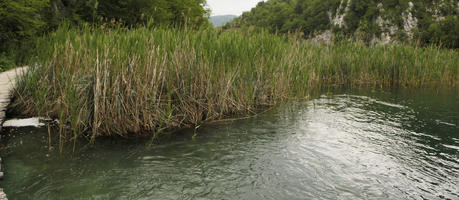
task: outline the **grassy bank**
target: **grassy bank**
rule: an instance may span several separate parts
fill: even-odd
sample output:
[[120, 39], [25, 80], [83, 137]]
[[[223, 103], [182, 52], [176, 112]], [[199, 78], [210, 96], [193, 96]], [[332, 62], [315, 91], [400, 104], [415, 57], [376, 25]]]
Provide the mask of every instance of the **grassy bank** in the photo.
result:
[[[276, 36], [262, 33], [220, 32], [214, 30], [140, 29], [67, 28], [63, 27], [53, 34], [38, 41], [37, 56], [30, 61], [30, 70], [18, 84], [11, 109], [20, 115], [52, 117], [60, 120], [63, 137], [77, 137], [82, 135], [93, 141], [97, 136], [156, 133], [175, 128], [193, 126], [219, 119], [230, 118], [236, 115], [254, 113], [258, 108], [274, 105], [292, 98], [305, 97], [311, 88], [329, 84], [368, 85], [374, 87], [416, 87], [436, 85], [456, 86], [459, 74], [459, 52], [452, 50], [442, 50], [435, 47], [419, 48], [394, 44], [368, 47], [363, 44], [345, 42], [327, 46], [314, 45], [292, 36]], [[64, 124], [71, 126], [71, 131], [65, 131]]]

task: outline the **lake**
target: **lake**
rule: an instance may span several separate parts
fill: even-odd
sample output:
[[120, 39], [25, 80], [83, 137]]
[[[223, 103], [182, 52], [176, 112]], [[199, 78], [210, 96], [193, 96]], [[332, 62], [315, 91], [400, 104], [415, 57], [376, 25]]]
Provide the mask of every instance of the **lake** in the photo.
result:
[[4, 179], [0, 183], [10, 199], [230, 199], [432, 199], [459, 199], [459, 89], [410, 89], [376, 90], [367, 89], [335, 90], [325, 91], [307, 101], [293, 102], [279, 106], [253, 118], [226, 123], [207, 125], [199, 129], [197, 137], [193, 137], [194, 130], [185, 130], [163, 137], [151, 144], [149, 139], [116, 139], [100, 138], [93, 147], [84, 140], [77, 142], [77, 153], [71, 154], [72, 144], [66, 144], [64, 152], [60, 154], [54, 137], [52, 151], [48, 147], [48, 128], [5, 128], [1, 136]]

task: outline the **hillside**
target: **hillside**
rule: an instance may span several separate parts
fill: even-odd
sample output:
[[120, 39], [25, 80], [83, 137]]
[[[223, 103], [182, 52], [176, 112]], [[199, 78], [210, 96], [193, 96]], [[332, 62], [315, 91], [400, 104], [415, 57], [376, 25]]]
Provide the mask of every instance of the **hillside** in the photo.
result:
[[211, 16], [209, 19], [209, 21], [214, 25], [212, 26], [217, 27], [222, 26], [236, 18], [238, 17], [235, 15], [219, 15], [217, 16]]
[[248, 27], [259, 27], [266, 28], [273, 32], [285, 33], [289, 31], [300, 30], [308, 37], [317, 40], [329, 41], [335, 38], [349, 37], [370, 42], [387, 43], [395, 40], [400, 41], [418, 41], [425, 44], [434, 43], [440, 43], [445, 46], [459, 48], [459, 18], [459, 2], [452, 0], [421, 0], [417, 1], [399, 0], [366, 1], [356, 0], [270, 0], [266, 2], [261, 2], [249, 12], [245, 13], [227, 27], [239, 28]]

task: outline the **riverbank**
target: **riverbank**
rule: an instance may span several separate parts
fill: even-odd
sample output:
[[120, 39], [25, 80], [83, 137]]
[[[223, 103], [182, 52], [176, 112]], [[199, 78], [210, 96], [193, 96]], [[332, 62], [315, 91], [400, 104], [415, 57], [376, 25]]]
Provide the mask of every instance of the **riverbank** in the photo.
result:
[[459, 52], [435, 47], [421, 48], [396, 44], [370, 46], [360, 43], [343, 42], [325, 46], [312, 44], [294, 35], [280, 36], [264, 33], [250, 33], [233, 31], [223, 32], [213, 30], [161, 29], [110, 29], [85, 27], [80, 29], [63, 27], [48, 37], [43, 38], [37, 42], [37, 56], [29, 62], [35, 64], [18, 84], [10, 111], [19, 115], [51, 118], [60, 120], [59, 134], [63, 140], [84, 136], [93, 142], [97, 136], [159, 134], [165, 131], [185, 127], [198, 127], [202, 124], [239, 115], [250, 115], [267, 106], [272, 106], [292, 99], [306, 97], [313, 88], [334, 85], [382, 87], [430, 87], [434, 86], [455, 87], [458, 81]]

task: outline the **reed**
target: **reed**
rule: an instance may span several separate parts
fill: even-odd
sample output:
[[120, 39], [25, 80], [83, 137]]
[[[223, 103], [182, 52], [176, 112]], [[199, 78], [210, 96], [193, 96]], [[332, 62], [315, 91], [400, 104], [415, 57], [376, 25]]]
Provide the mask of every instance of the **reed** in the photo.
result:
[[368, 46], [354, 42], [341, 42], [330, 45], [318, 45], [303, 40], [295, 34], [282, 36], [265, 33], [251, 33], [236, 31], [220, 31], [212, 29], [198, 30], [166, 28], [140, 28], [136, 29], [93, 27], [70, 28], [64, 25], [55, 32], [37, 41], [36, 56], [30, 60], [30, 69], [17, 84], [11, 109], [21, 115], [50, 117], [60, 120], [59, 138], [77, 138], [82, 136], [93, 142], [98, 136], [122, 135], [141, 135], [147, 133], [159, 134], [167, 130], [184, 127], [197, 127], [204, 123], [236, 116], [256, 113], [258, 109], [277, 104], [293, 98], [305, 97], [312, 88], [328, 85], [336, 85], [384, 87], [419, 87], [435, 85], [457, 86], [459, 54], [456, 50], [447, 50], [434, 47], [421, 48], [397, 44]]

